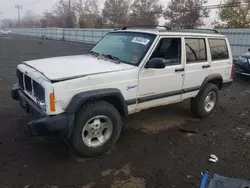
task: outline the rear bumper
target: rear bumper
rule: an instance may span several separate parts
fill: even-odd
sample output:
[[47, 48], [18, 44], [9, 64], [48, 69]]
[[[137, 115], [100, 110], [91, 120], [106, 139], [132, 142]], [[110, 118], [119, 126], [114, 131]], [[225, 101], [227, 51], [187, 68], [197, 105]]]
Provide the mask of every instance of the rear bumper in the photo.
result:
[[32, 121], [28, 124], [28, 127], [32, 136], [48, 136], [57, 135], [63, 137], [69, 137], [71, 133], [71, 129], [73, 121], [74, 116], [69, 114], [64, 113], [56, 115], [50, 116], [49, 116], [32, 100], [16, 85], [14, 85], [11, 92], [12, 98], [19, 101], [20, 105], [26, 112], [31, 114], [36, 118], [38, 118], [36, 120]]

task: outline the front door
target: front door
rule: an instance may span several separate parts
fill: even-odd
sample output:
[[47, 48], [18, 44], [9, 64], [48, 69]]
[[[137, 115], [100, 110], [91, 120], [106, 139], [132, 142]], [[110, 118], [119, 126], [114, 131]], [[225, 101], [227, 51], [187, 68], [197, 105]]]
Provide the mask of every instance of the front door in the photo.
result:
[[149, 68], [142, 67], [142, 68], [139, 74], [139, 85], [137, 99], [138, 103], [137, 108], [138, 111], [144, 109], [156, 106], [163, 105], [175, 102], [180, 101], [181, 97], [183, 83], [184, 71], [184, 65], [182, 51], [182, 37], [161, 37], [158, 42], [158, 44], [149, 59], [156, 58], [164, 58], [166, 67], [161, 69], [157, 69]]

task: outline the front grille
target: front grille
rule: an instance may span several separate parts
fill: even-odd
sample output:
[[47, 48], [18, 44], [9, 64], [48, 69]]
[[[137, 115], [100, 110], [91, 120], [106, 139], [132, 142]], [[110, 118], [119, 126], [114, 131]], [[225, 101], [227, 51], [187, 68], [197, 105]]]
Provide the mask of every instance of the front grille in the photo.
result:
[[17, 69], [17, 76], [20, 87], [24, 90], [23, 76], [23, 73]]
[[245, 69], [249, 71], [250, 69], [250, 63], [248, 62], [243, 62], [239, 60], [238, 60], [236, 64], [235, 65], [236, 69], [237, 68]]
[[45, 102], [45, 91], [43, 87], [35, 81], [30, 78], [29, 76], [24, 74], [24, 73], [17, 69], [17, 74], [18, 82], [20, 86], [23, 90], [28, 92], [34, 97], [40, 101], [43, 102]]
[[249, 63], [245, 63], [241, 62], [238, 61], [235, 65], [235, 70], [238, 72], [250, 73], [250, 68]]
[[32, 82], [31, 78], [26, 75], [24, 75], [24, 78], [25, 88], [28, 92], [32, 94]]
[[250, 60], [248, 58], [248, 61], [247, 66], [249, 70], [250, 68]]

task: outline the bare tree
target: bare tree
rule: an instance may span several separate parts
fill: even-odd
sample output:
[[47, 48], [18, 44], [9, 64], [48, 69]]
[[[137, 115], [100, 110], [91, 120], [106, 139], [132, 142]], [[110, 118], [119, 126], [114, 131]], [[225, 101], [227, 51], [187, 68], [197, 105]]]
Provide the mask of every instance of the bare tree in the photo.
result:
[[1, 21], [3, 29], [4, 28], [12, 28], [16, 25], [15, 24], [13, 19], [2, 19]]
[[215, 22], [215, 27], [238, 28], [250, 28], [250, 0], [228, 0], [225, 4], [220, 10], [219, 8], [219, 18], [222, 22], [223, 23], [217, 22], [219, 21]]
[[57, 26], [60, 27], [72, 28], [73, 27], [76, 25], [76, 17], [75, 10], [76, 12], [75, 4], [70, 0], [61, 0], [55, 5], [54, 9], [54, 13], [57, 18]]
[[48, 27], [59, 27], [59, 25], [57, 25], [58, 21], [57, 23], [57, 18], [53, 13], [49, 12], [45, 12], [44, 11], [43, 16], [41, 20], [40, 19], [41, 27], [45, 28]]
[[37, 15], [31, 10], [27, 10], [24, 15], [22, 19], [22, 27], [39, 27], [40, 25], [40, 17]]
[[100, 21], [102, 20], [100, 14], [98, 3], [98, 1], [96, 0], [79, 0], [79, 2], [77, 8], [79, 15], [79, 26], [83, 28], [84, 27], [93, 28], [97, 27], [101, 27]]
[[129, 20], [129, 22], [131, 25], [135, 25], [139, 24], [144, 25], [156, 25], [158, 24], [158, 20], [161, 16], [163, 10], [163, 6], [159, 3], [159, 0], [134, 0], [134, 1], [131, 6], [131, 12]]
[[120, 27], [127, 24], [128, 20], [129, 10], [129, 1], [127, 0], [106, 0], [105, 4], [104, 2], [104, 7], [102, 12], [102, 16], [106, 26], [109, 27]]
[[168, 20], [168, 24], [173, 27], [178, 28], [194, 28], [199, 27], [204, 25], [204, 23], [203, 19], [208, 17], [209, 16], [209, 12], [207, 8], [203, 6], [207, 3], [207, 0], [171, 0], [171, 1], [168, 5], [164, 13], [164, 18]]
[[84, 0], [84, 10], [83, 8], [84, 13], [89, 14], [99, 15], [99, 13], [98, 0]]

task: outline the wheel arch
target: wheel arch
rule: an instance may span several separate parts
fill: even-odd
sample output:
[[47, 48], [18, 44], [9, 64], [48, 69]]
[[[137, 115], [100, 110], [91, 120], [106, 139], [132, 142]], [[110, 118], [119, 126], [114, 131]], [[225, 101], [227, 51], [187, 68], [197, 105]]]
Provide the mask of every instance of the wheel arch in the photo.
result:
[[73, 114], [77, 112], [83, 105], [89, 102], [96, 100], [103, 100], [110, 103], [111, 104], [118, 110], [122, 117], [128, 115], [128, 108], [125, 100], [120, 90], [113, 88], [109, 88], [107, 89], [102, 89], [90, 91], [82, 92], [77, 94], [73, 96], [69, 104], [66, 109], [66, 113]]
[[220, 90], [221, 90], [223, 83], [223, 79], [221, 75], [219, 74], [212, 74], [208, 76], [204, 79], [204, 80], [201, 86], [200, 91], [209, 83], [211, 83], [215, 84], [218, 88]]

